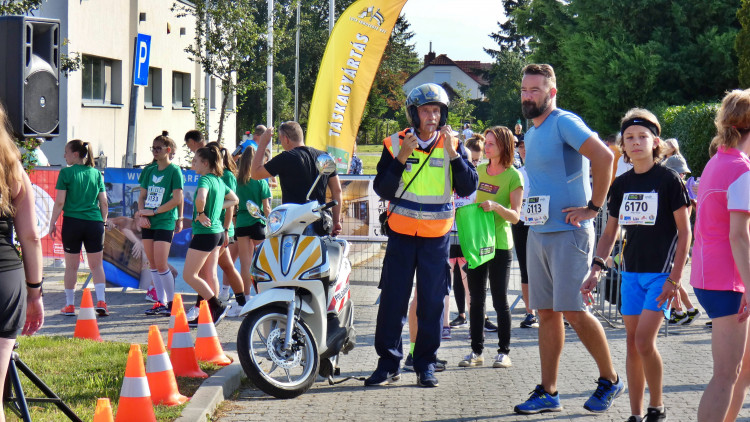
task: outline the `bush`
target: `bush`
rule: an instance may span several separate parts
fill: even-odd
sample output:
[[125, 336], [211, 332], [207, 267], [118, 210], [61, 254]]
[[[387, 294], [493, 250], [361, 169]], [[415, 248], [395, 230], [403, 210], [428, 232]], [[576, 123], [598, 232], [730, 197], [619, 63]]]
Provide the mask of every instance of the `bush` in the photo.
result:
[[667, 107], [655, 110], [662, 127], [662, 139], [674, 137], [678, 139], [681, 152], [692, 171], [692, 176], [699, 177], [709, 158], [708, 150], [711, 140], [715, 134], [714, 119], [720, 103], [692, 103], [687, 105]]

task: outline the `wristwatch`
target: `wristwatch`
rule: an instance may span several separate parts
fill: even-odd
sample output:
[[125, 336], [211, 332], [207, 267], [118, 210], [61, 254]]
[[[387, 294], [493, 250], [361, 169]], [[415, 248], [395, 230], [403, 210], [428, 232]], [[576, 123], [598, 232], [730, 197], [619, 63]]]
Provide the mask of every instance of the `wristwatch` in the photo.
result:
[[601, 211], [602, 208], [603, 207], [594, 205], [592, 201], [590, 199], [587, 204], [587, 208], [598, 213]]

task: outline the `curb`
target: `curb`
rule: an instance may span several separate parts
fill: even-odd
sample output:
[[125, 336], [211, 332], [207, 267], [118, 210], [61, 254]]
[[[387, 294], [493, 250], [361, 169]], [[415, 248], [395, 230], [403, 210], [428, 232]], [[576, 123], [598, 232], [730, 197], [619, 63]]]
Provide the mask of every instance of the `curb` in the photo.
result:
[[221, 369], [204, 381], [190, 400], [180, 416], [175, 422], [206, 422], [211, 417], [218, 406], [226, 399], [239, 389], [241, 379], [244, 378], [244, 373], [236, 353], [231, 351], [225, 351], [225, 354], [233, 360], [231, 364]]

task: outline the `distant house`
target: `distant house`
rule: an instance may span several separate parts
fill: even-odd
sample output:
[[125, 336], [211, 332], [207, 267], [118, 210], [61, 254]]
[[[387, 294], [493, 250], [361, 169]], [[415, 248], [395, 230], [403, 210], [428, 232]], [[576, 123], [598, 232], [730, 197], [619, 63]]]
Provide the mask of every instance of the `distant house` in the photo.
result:
[[483, 99], [484, 97], [480, 90], [481, 86], [485, 86], [489, 83], [482, 75], [482, 71], [486, 71], [491, 67], [491, 63], [482, 63], [479, 61], [464, 61], [452, 60], [444, 54], [436, 56], [435, 52], [430, 51], [424, 58], [424, 66], [417, 72], [409, 77], [403, 85], [403, 89], [407, 94], [414, 88], [425, 83], [435, 83], [444, 87], [450, 96], [453, 96], [458, 87], [459, 82], [463, 84], [468, 89], [471, 94], [471, 99]]

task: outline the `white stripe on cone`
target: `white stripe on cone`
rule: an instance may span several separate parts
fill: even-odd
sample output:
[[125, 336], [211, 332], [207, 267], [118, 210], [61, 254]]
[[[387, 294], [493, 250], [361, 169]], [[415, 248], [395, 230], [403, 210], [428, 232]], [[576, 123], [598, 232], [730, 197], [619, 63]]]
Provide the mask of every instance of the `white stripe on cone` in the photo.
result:
[[218, 337], [215, 327], [214, 323], [205, 323], [201, 324], [198, 324], [197, 331], [197, 338], [205, 338]]
[[189, 348], [193, 347], [193, 341], [191, 336], [189, 332], [174, 332], [172, 339], [172, 349], [179, 348]]
[[96, 314], [94, 308], [80, 308], [77, 320], [96, 320]]
[[146, 373], [155, 373], [160, 372], [169, 371], [173, 370], [170, 360], [166, 352], [161, 354], [153, 355], [149, 355], [147, 360], [146, 367]]
[[150, 391], [148, 386], [148, 382], [146, 377], [139, 377], [135, 378], [129, 377], [125, 377], [123, 381], [120, 397], [136, 398], [149, 397], [151, 396]]

